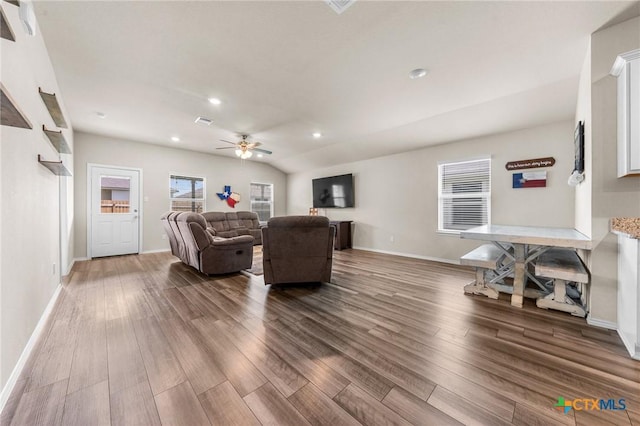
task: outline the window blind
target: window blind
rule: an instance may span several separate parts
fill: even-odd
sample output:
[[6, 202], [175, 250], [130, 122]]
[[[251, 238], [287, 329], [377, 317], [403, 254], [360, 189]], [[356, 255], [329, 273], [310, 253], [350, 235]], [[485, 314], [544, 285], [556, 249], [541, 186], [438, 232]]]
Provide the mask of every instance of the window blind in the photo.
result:
[[442, 232], [457, 232], [490, 223], [491, 175], [491, 159], [486, 159], [468, 161], [444, 163], [438, 165], [439, 195], [438, 208], [439, 212], [438, 230]]

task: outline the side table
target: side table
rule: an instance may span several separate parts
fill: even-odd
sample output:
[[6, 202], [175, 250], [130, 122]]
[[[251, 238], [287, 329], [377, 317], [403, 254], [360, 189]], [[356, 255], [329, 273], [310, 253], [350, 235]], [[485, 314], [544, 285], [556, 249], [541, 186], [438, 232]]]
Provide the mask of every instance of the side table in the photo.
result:
[[330, 225], [335, 227], [336, 233], [334, 243], [334, 250], [342, 250], [348, 248], [352, 248], [351, 225], [352, 221], [330, 221]]

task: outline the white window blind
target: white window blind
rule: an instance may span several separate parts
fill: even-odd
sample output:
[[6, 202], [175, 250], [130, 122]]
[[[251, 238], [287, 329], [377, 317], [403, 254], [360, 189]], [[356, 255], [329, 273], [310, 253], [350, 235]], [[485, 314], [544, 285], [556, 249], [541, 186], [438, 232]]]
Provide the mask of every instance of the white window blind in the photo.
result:
[[251, 211], [257, 213], [260, 221], [268, 221], [273, 215], [273, 184], [255, 183], [251, 183], [250, 188], [250, 201]]
[[491, 159], [481, 159], [470, 161], [443, 163], [438, 165], [438, 180], [439, 184], [438, 195], [438, 211], [439, 215], [438, 226], [438, 232], [457, 232], [490, 223], [491, 177]]

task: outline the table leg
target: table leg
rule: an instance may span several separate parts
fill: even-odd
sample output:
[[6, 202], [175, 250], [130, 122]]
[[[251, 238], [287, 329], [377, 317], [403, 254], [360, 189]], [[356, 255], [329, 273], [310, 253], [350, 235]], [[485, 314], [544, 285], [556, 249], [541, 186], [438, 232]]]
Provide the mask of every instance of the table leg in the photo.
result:
[[511, 298], [511, 306], [523, 307], [523, 298], [526, 279], [525, 272], [526, 265], [525, 260], [525, 248], [524, 244], [513, 244], [514, 248], [515, 266], [515, 271], [513, 285], [513, 292]]

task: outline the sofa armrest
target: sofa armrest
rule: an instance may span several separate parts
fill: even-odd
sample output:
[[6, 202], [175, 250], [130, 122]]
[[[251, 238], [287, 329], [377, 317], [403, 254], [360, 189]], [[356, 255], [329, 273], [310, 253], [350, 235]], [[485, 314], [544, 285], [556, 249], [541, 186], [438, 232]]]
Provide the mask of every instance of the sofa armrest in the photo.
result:
[[249, 235], [242, 235], [237, 237], [227, 238], [215, 237], [211, 245], [212, 248], [217, 247], [229, 247], [241, 245], [245, 245], [248, 243], [254, 244], [253, 243], [254, 238]]
[[211, 244], [212, 238], [208, 232], [199, 224], [191, 221], [188, 225], [194, 238], [197, 248], [200, 252]]

